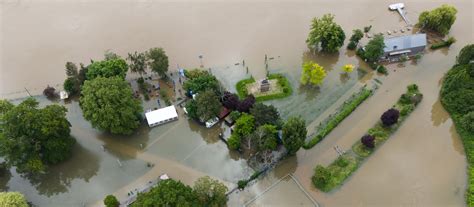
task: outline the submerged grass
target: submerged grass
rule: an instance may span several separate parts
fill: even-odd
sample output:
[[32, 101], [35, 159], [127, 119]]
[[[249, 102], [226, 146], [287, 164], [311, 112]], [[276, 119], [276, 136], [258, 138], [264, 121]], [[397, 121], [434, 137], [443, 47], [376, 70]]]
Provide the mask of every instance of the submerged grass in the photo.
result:
[[[337, 159], [327, 167], [325, 168], [319, 165], [315, 169], [315, 173], [312, 178], [314, 186], [325, 192], [328, 192], [340, 185], [358, 168], [363, 160], [368, 157], [379, 147], [399, 128], [402, 123], [409, 115], [413, 111], [416, 106], [422, 99], [422, 94], [418, 92], [418, 87], [414, 84], [408, 86], [408, 90], [405, 94], [401, 96], [398, 102], [393, 107], [400, 111], [403, 111], [400, 116], [398, 122], [390, 127], [385, 127], [380, 121], [373, 126], [367, 133], [375, 137], [375, 148], [369, 148], [367, 147], [359, 141], [353, 144], [350, 151]], [[341, 165], [345, 159], [346, 160], [347, 165]], [[474, 148], [474, 140], [472, 143]]]
[[365, 100], [372, 94], [373, 90], [368, 89], [364, 87], [360, 92], [355, 95], [352, 99], [347, 102], [342, 106], [340, 111], [327, 122], [326, 123], [311, 140], [303, 145], [304, 150], [305, 149], [310, 149], [313, 147], [328, 135], [332, 130], [348, 116]]

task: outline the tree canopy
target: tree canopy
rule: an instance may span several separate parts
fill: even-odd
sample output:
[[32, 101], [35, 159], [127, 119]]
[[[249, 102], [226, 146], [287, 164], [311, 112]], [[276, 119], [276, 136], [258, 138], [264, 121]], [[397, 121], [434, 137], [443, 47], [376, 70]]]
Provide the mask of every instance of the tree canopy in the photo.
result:
[[0, 192], [0, 206], [5, 207], [29, 207], [29, 204], [28, 204], [26, 199], [23, 194], [22, 194], [18, 192]]
[[128, 135], [132, 133], [139, 127], [142, 107], [139, 100], [133, 98], [133, 93], [128, 83], [120, 77], [116, 77], [108, 78], [100, 77], [93, 80], [86, 81], [82, 89], [82, 95], [80, 99], [80, 105], [83, 111], [84, 118], [89, 121], [90, 121], [93, 127], [110, 132], [114, 134], [123, 134]]
[[50, 105], [38, 110], [38, 102], [32, 98], [28, 98], [17, 106], [15, 106], [7, 101], [3, 100], [0, 101], [0, 154], [9, 166], [15, 166], [18, 172], [27, 172], [36, 173], [44, 171], [48, 164], [55, 164], [64, 160], [71, 156], [71, 149], [75, 142], [74, 138], [70, 137], [70, 124], [66, 117], [66, 108], [58, 105]]
[[288, 152], [289, 155], [294, 155], [300, 148], [303, 145], [306, 138], [307, 132], [305, 122], [301, 117], [290, 117], [287, 121], [283, 126], [282, 131], [282, 135], [283, 143]]
[[166, 73], [168, 70], [169, 65], [168, 61], [168, 57], [163, 49], [164, 48], [152, 48], [148, 51], [147, 56], [149, 60], [149, 63], [148, 63], [151, 70], [159, 74], [162, 78], [166, 78]]
[[240, 101], [237, 107], [237, 109], [239, 112], [243, 112], [248, 113], [255, 103], [256, 101], [255, 97], [252, 95], [248, 95], [244, 100]]
[[130, 62], [129, 67], [131, 72], [138, 73], [142, 76], [142, 74], [146, 72], [147, 66], [147, 58], [146, 53], [139, 53], [136, 51], [133, 53], [128, 53], [128, 58], [127, 58]]
[[251, 115], [253, 115], [255, 119], [255, 124], [257, 127], [262, 125], [269, 124], [277, 126], [281, 126], [281, 121], [279, 113], [277, 109], [272, 105], [266, 105], [262, 103], [256, 103], [250, 110]]
[[196, 98], [196, 103], [197, 107], [196, 110], [196, 114], [201, 120], [206, 121], [217, 116], [218, 116], [222, 106], [219, 100], [219, 97], [211, 90], [207, 90], [203, 92], [198, 94]]
[[225, 91], [227, 92], [224, 92], [222, 99], [223, 106], [231, 110], [236, 110], [239, 104], [239, 98], [236, 94], [232, 93]]
[[307, 84], [314, 85], [318, 85], [322, 84], [323, 81], [327, 74], [326, 73], [323, 67], [318, 64], [311, 61], [310, 61], [303, 63], [303, 69], [300, 81], [303, 85], [309, 85]]
[[381, 35], [375, 35], [373, 39], [372, 38], [364, 48], [364, 56], [368, 61], [373, 62], [378, 61], [378, 60], [384, 53], [384, 46], [385, 48], [384, 37]]
[[190, 206], [198, 206], [198, 201], [197, 197], [192, 188], [186, 185], [179, 181], [171, 179], [160, 181], [158, 185], [152, 188], [148, 193], [138, 194], [137, 200], [130, 206], [135, 207], [144, 207], [167, 206], [185, 207]]
[[334, 22], [334, 15], [329, 14], [325, 14], [322, 18], [314, 18], [312, 21], [310, 32], [306, 41], [308, 47], [313, 48], [319, 48], [320, 45], [322, 51], [327, 52], [336, 52], [343, 45], [345, 38], [345, 34], [343, 30], [339, 25]]
[[201, 206], [218, 207], [225, 206], [227, 201], [226, 193], [228, 189], [225, 185], [221, 183], [217, 180], [211, 179], [208, 175], [200, 178], [194, 182], [193, 190], [196, 195]]
[[237, 120], [235, 124], [234, 133], [235, 133], [241, 137], [244, 137], [250, 135], [255, 129], [255, 120], [253, 116], [249, 114], [245, 113], [241, 113], [243, 114]]
[[420, 27], [432, 30], [444, 35], [448, 34], [451, 27], [454, 23], [456, 19], [457, 9], [454, 7], [449, 5], [443, 4], [442, 6], [430, 11], [424, 11], [419, 15], [418, 24]]
[[120, 203], [115, 196], [111, 195], [107, 195], [105, 199], [104, 200], [104, 205], [107, 207], [117, 207], [121, 204]]
[[265, 124], [265, 125], [259, 126], [254, 133], [256, 134], [257, 142], [257, 150], [260, 151], [271, 151], [276, 149], [277, 145], [277, 141], [278, 131], [275, 125]]
[[128, 66], [125, 60], [119, 57], [108, 59], [107, 59], [99, 61], [95, 61], [88, 66], [88, 70], [86, 74], [87, 80], [91, 80], [98, 77], [105, 77], [105, 78], [117, 76], [122, 78], [123, 79], [125, 78], [128, 68]]
[[388, 110], [382, 114], [381, 118], [380, 118], [384, 126], [390, 126], [398, 122], [398, 119], [400, 115], [399, 111], [396, 109], [393, 108]]
[[457, 57], [457, 63], [462, 65], [470, 63], [470, 61], [474, 61], [474, 44], [470, 44], [462, 48]]
[[[199, 93], [206, 90], [213, 90], [217, 95], [220, 91], [220, 86], [219, 82], [216, 78], [216, 77], [206, 71], [204, 72], [203, 72], [198, 75], [194, 76], [185, 82], [184, 83], [183, 87], [186, 91], [191, 92], [191, 90], [193, 94]], [[194, 71], [193, 69], [191, 72]]]

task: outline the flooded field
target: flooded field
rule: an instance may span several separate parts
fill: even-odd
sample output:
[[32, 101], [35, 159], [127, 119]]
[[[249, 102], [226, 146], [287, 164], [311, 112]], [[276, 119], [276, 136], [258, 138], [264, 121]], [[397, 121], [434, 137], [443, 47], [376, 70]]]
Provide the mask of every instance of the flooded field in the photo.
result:
[[[229, 1], [186, 1], [178, 2], [142, 1], [134, 3], [130, 1], [113, 2], [88, 0], [79, 2], [42, 0], [33, 2], [8, 0], [0, 2], [0, 98], [26, 97], [25, 88], [37, 95], [49, 84], [56, 86], [65, 79], [64, 64], [68, 61], [88, 63], [92, 59], [101, 59], [105, 50], [109, 49], [123, 56], [129, 52], [146, 50], [152, 47], [163, 47], [170, 59], [170, 71], [180, 67], [190, 68], [199, 67], [201, 55], [205, 67], [218, 77], [226, 88], [233, 91], [236, 82], [251, 75], [257, 79], [265, 77], [264, 56], [270, 57], [269, 71], [282, 73], [289, 78], [295, 93], [288, 98], [269, 102], [277, 107], [284, 118], [300, 114], [309, 124], [345, 94], [376, 78], [383, 81], [381, 88], [351, 115], [322, 142], [309, 151], [301, 150], [296, 157], [286, 160], [274, 170], [246, 190], [230, 196], [229, 206], [240, 206], [260, 195], [251, 205], [271, 204], [277, 198], [289, 205], [310, 205], [308, 198], [291, 180], [280, 183], [266, 193], [262, 193], [281, 178], [292, 173], [306, 191], [322, 206], [463, 206], [466, 178], [466, 166], [462, 146], [448, 116], [438, 101], [440, 79], [453, 63], [456, 55], [465, 44], [473, 41], [473, 3], [469, 0], [448, 1], [458, 8], [458, 18], [450, 33], [458, 40], [449, 50], [429, 51], [418, 64], [408, 63], [404, 66], [390, 65], [388, 78], [374, 73], [354, 72], [348, 77], [341, 75], [341, 66], [352, 63], [357, 67], [368, 68], [352, 54], [344, 49], [333, 55], [321, 55], [308, 53], [305, 43], [311, 18], [327, 13], [335, 13], [337, 22], [344, 28], [348, 39], [352, 29], [373, 25], [373, 33], [404, 28], [404, 22], [398, 14], [387, 10], [390, 1], [277, 1], [273, 2]], [[17, 175], [12, 168], [10, 174], [0, 177], [0, 189], [23, 192], [30, 201], [39, 206], [78, 206], [96, 204], [104, 195], [113, 193], [123, 198], [131, 190], [165, 172], [190, 185], [197, 177], [208, 174], [224, 181], [230, 185], [254, 172], [239, 155], [228, 151], [226, 146], [217, 138], [218, 128], [205, 129], [183, 118], [169, 124], [151, 129], [144, 127], [133, 137], [119, 137], [97, 132], [83, 118], [76, 101], [65, 105], [69, 109], [68, 118], [72, 125], [72, 133], [78, 141], [73, 158], [51, 169], [44, 177], [28, 178]], [[409, 83], [417, 83], [424, 94], [424, 100], [397, 132], [339, 189], [328, 194], [317, 191], [309, 182], [315, 164], [329, 164], [337, 155], [331, 148], [336, 144], [346, 149], [359, 139], [387, 108], [391, 106]], [[328, 70], [328, 76], [320, 90], [301, 88], [298, 83], [303, 60], [315, 60]], [[414, 23], [420, 11], [436, 7], [447, 1], [406, 1], [408, 16]], [[153, 168], [147, 167], [147, 163], [156, 164]], [[40, 98], [42, 105], [49, 102]], [[117, 159], [123, 164], [120, 168]]]

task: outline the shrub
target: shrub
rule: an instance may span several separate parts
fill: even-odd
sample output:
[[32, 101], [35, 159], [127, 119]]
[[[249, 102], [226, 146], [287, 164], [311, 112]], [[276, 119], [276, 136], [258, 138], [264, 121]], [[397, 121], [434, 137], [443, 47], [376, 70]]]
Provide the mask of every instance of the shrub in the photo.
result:
[[226, 91], [223, 96], [222, 98], [222, 102], [223, 106], [231, 110], [235, 110], [237, 107], [239, 103], [239, 99], [237, 95]]
[[328, 169], [318, 164], [314, 170], [314, 174], [312, 177], [312, 181], [315, 186], [321, 189], [325, 189], [326, 187], [329, 183], [331, 179], [332, 174], [331, 173]]
[[115, 196], [111, 195], [107, 195], [105, 199], [104, 200], [104, 205], [107, 207], [117, 207], [121, 204], [120, 203]]
[[357, 43], [353, 41], [350, 41], [347, 46], [347, 49], [351, 50], [355, 50], [357, 46]]
[[249, 95], [242, 101], [241, 101], [237, 107], [237, 110], [240, 112], [246, 112], [248, 113], [251, 107], [255, 104], [256, 100], [254, 96], [253, 95]]
[[361, 139], [361, 143], [366, 147], [372, 149], [375, 147], [375, 137], [371, 135], [367, 134], [368, 135], [364, 135]]
[[368, 134], [373, 136], [375, 137], [379, 137], [384, 138], [388, 137], [389, 134], [388, 133], [380, 124], [377, 124], [376, 126], [368, 130]]
[[240, 136], [236, 135], [236, 133], [232, 133], [232, 134], [228, 140], [228, 145], [230, 149], [235, 150], [239, 149], [240, 148], [241, 140]]
[[232, 120], [236, 121], [241, 115], [241, 113], [237, 111], [232, 111], [229, 115]]
[[335, 164], [336, 162], [336, 165], [342, 168], [347, 166], [349, 163], [349, 161], [345, 158], [341, 156], [337, 159], [336, 158]]
[[400, 113], [401, 116], [405, 116], [410, 113], [410, 112], [414, 110], [414, 106], [411, 104], [406, 104], [408, 105], [403, 105], [401, 110]]
[[411, 100], [410, 95], [406, 94], [402, 94], [399, 99], [398, 102], [398, 103], [403, 104], [410, 104], [411, 102]]
[[357, 29], [353, 30], [353, 33], [351, 37], [350, 36], [350, 41], [352, 41], [356, 43], [358, 43], [360, 40], [361, 39], [363, 38], [363, 33], [360, 29]]
[[376, 70], [378, 71], [376, 72], [387, 75], [388, 73], [388, 72], [385, 66], [381, 65], [379, 65]]
[[246, 180], [239, 180], [237, 184], [238, 184], [238, 188], [242, 190], [243, 189], [245, 188], [248, 183], [248, 181]]
[[69, 94], [72, 95], [80, 91], [77, 90], [77, 80], [73, 77], [69, 77], [64, 81], [63, 86], [64, 90]]
[[356, 51], [356, 55], [360, 57], [361, 59], [365, 60], [366, 59], [364, 50], [362, 48], [358, 48]]
[[48, 98], [55, 98], [57, 95], [55, 91], [55, 88], [54, 87], [50, 87], [49, 85], [44, 89], [43, 94], [44, 95]]
[[373, 25], [369, 25], [369, 26], [364, 27], [364, 32], [367, 33], [371, 30], [372, 26]]
[[392, 108], [383, 113], [382, 117], [381, 115], [381, 120], [383, 124], [383, 125], [388, 127], [396, 123], [397, 123], [399, 116], [399, 111], [395, 109]]

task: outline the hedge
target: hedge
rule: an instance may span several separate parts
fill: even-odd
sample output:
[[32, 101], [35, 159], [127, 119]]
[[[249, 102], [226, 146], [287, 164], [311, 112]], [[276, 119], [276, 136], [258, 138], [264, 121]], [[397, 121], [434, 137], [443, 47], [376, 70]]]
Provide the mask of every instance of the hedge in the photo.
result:
[[323, 139], [340, 123], [348, 116], [365, 100], [372, 94], [373, 90], [368, 89], [364, 87], [360, 92], [356, 94], [356, 96], [347, 102], [343, 105], [341, 110], [327, 122], [327, 124], [320, 130], [319, 130], [317, 135], [313, 137], [310, 141], [304, 144], [303, 147], [305, 149], [310, 149], [313, 147]]
[[237, 93], [240, 99], [245, 99], [243, 98], [247, 97], [248, 93], [246, 85], [255, 82], [255, 79], [253, 77], [249, 77], [251, 78], [240, 80], [241, 81], [237, 82], [236, 87]]
[[453, 37], [449, 37], [446, 41], [443, 40], [439, 41], [441, 42], [433, 43], [430, 48], [433, 49], [438, 49], [444, 47], [448, 47], [456, 41], [457, 40]]

